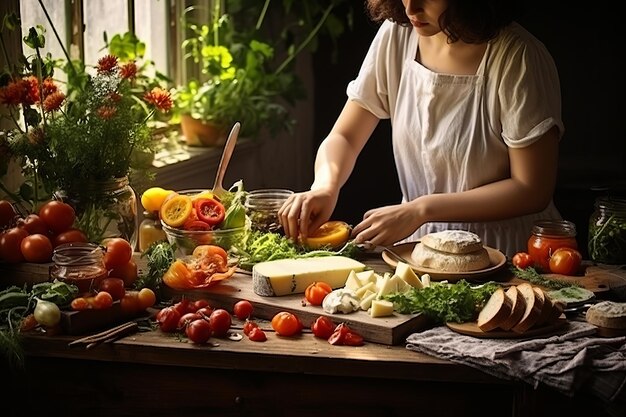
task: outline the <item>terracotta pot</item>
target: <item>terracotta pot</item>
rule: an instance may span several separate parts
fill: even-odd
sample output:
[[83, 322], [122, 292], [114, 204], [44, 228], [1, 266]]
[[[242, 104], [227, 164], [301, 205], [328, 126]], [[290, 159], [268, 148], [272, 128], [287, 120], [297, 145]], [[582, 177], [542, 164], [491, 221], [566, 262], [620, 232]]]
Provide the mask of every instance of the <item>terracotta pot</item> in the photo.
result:
[[181, 115], [181, 124], [182, 132], [189, 146], [211, 146], [224, 145], [226, 138], [226, 131], [222, 128], [220, 128], [211, 123], [206, 123], [198, 119], [196, 119], [188, 115]]

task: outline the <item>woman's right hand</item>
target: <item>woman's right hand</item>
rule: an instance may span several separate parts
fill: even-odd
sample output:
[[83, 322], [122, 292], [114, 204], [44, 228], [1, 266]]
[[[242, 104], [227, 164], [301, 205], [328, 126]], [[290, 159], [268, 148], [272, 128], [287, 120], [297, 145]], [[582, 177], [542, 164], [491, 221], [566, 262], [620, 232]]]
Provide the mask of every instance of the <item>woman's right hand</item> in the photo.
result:
[[284, 230], [285, 236], [296, 241], [307, 236], [318, 228], [329, 219], [338, 201], [338, 192], [328, 188], [319, 188], [305, 192], [295, 193], [289, 197], [278, 211], [278, 218]]

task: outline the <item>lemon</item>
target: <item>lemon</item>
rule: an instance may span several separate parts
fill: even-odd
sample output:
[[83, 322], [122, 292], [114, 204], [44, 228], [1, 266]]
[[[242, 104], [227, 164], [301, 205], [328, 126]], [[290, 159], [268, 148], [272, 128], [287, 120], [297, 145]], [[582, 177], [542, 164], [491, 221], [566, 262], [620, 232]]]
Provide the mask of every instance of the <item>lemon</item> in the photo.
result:
[[168, 196], [174, 191], [164, 189], [160, 187], [151, 187], [144, 192], [141, 197], [141, 203], [144, 209], [149, 212], [158, 212], [167, 196]]
[[349, 225], [342, 221], [328, 221], [321, 226], [312, 234], [302, 241], [305, 246], [310, 249], [318, 249], [323, 247], [338, 248], [347, 242], [350, 236], [351, 229]]

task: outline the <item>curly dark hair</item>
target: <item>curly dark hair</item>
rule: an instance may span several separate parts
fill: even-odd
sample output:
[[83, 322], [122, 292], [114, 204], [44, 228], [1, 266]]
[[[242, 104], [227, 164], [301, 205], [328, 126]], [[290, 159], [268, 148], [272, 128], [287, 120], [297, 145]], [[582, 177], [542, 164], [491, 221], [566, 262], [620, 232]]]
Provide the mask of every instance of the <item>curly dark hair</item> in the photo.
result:
[[[442, 29], [447, 35], [450, 43], [460, 40], [467, 43], [483, 43], [496, 37], [500, 30], [515, 20], [521, 11], [521, 6], [517, 0], [448, 0], [448, 7], [440, 17], [439, 24]], [[366, 0], [366, 8], [370, 18], [374, 21], [380, 23], [386, 19], [403, 26], [409, 26], [410, 22], [401, 0]]]

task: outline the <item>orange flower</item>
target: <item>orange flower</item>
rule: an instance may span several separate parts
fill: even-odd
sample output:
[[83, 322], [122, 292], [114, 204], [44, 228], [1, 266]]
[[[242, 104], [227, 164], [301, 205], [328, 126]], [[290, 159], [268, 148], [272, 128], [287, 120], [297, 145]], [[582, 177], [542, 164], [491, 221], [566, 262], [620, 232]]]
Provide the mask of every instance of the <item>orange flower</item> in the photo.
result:
[[17, 81], [13, 81], [1, 89], [0, 90], [0, 103], [11, 106], [16, 106], [22, 103], [22, 84], [21, 79]]
[[107, 120], [108, 120], [114, 117], [117, 111], [118, 110], [114, 107], [110, 106], [103, 106], [99, 108], [98, 107], [97, 113], [102, 119]]
[[59, 91], [56, 91], [45, 98], [43, 105], [44, 111], [49, 112], [59, 109], [65, 99], [65, 94]]
[[120, 70], [120, 74], [123, 79], [130, 79], [135, 78], [136, 74], [137, 76], [138, 69], [135, 63], [136, 62], [131, 62], [121, 66]]
[[58, 88], [52, 79], [52, 78], [49, 77], [43, 80], [43, 87], [42, 85], [44, 100], [50, 95], [57, 92]]
[[110, 75], [114, 74], [117, 70], [118, 58], [112, 55], [106, 55], [98, 60], [97, 70], [98, 74], [106, 74]]
[[172, 99], [170, 93], [158, 87], [154, 87], [151, 91], [144, 94], [144, 100], [149, 103], [153, 105], [158, 109], [165, 112], [169, 111], [173, 105]]
[[36, 103], [40, 100], [38, 79], [34, 76], [30, 76], [26, 77], [21, 80], [22, 96], [22, 104], [27, 105], [32, 105]]

